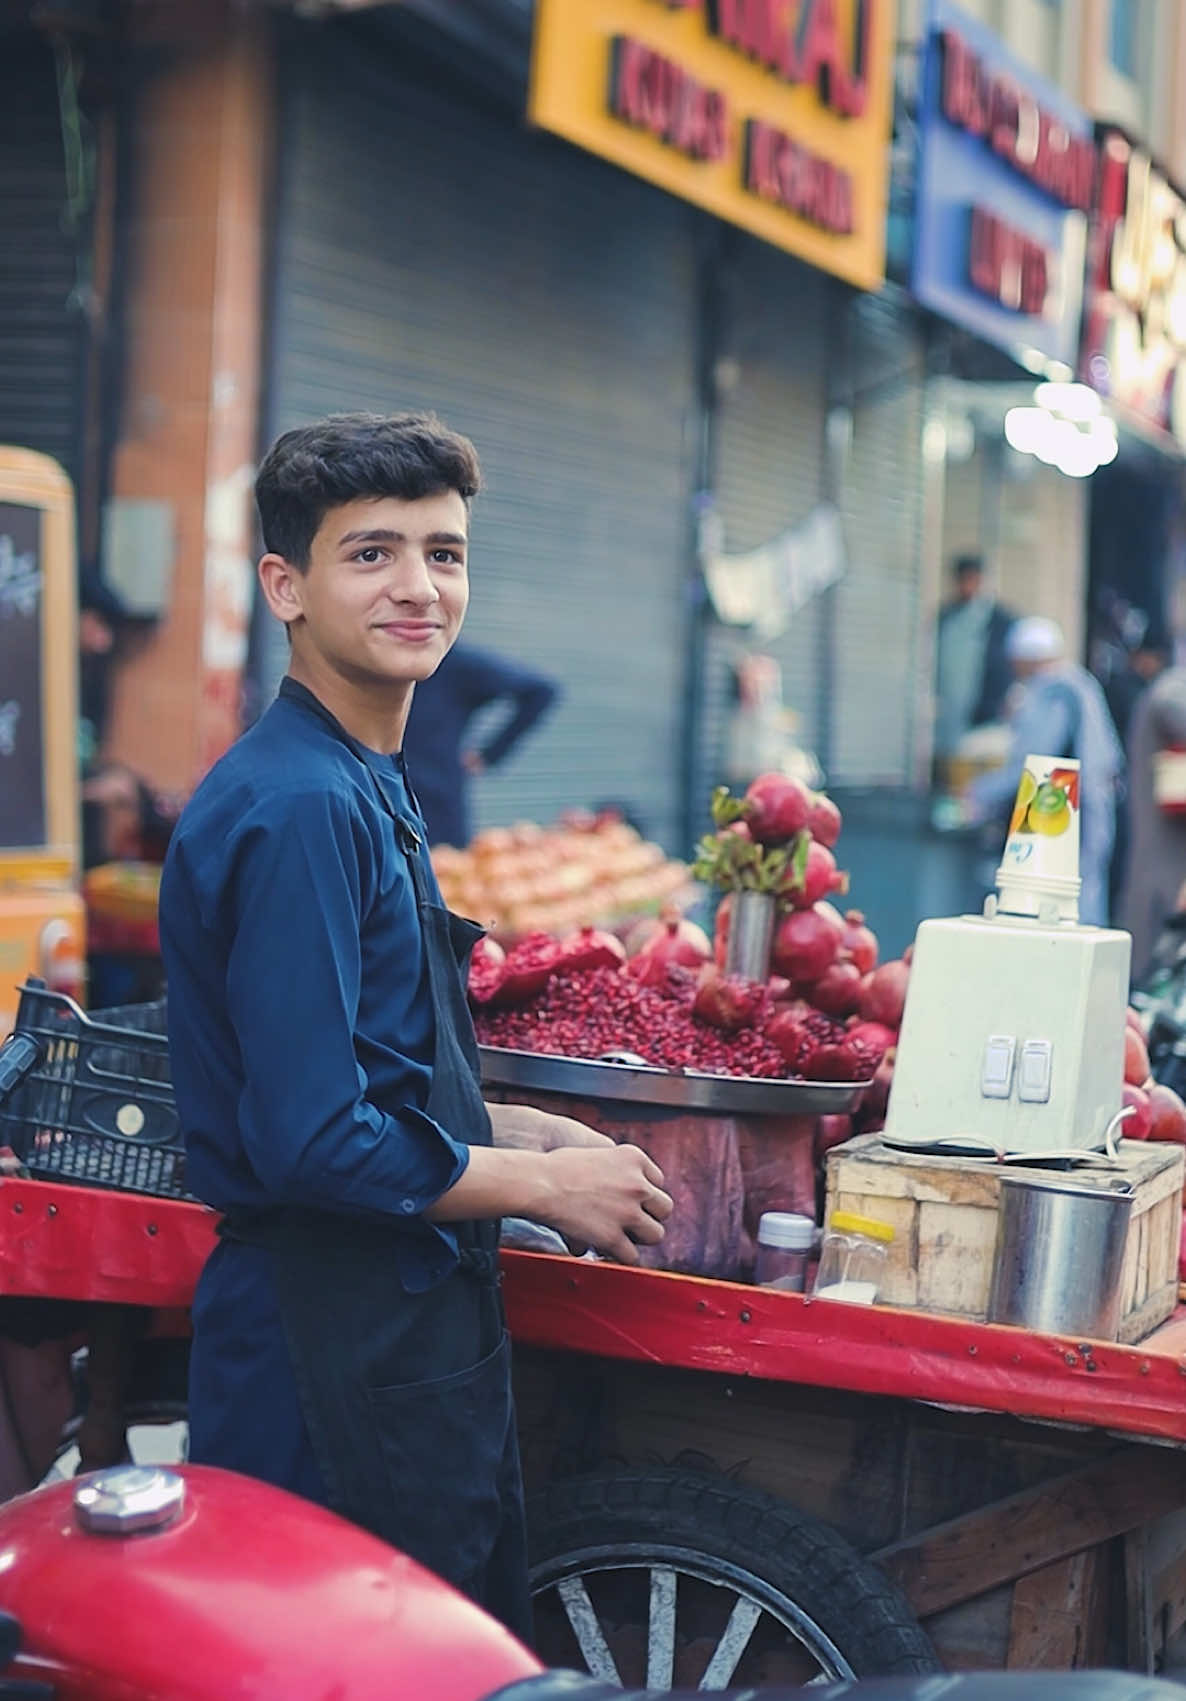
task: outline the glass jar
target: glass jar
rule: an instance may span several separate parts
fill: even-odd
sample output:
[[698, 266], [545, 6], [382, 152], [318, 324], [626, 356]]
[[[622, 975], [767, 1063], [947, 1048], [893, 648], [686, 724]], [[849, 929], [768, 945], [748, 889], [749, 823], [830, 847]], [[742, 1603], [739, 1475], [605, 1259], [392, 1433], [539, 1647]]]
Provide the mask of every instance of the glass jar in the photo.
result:
[[816, 1240], [816, 1225], [811, 1217], [785, 1212], [769, 1212], [762, 1215], [759, 1222], [754, 1280], [757, 1285], [801, 1293], [805, 1292], [808, 1261]]
[[874, 1304], [879, 1290], [888, 1250], [895, 1237], [894, 1227], [881, 1221], [847, 1212], [834, 1212], [827, 1225], [813, 1291], [815, 1297], [862, 1304]]

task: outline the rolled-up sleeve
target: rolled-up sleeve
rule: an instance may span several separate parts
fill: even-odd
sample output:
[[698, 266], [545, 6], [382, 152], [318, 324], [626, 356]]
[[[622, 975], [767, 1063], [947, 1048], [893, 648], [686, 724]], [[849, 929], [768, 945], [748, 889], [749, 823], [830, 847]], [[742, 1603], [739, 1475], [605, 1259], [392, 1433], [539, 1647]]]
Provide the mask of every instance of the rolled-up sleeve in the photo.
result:
[[367, 1077], [354, 1051], [363, 960], [360, 939], [364, 899], [365, 832], [343, 799], [331, 793], [313, 793], [271, 803], [266, 816], [244, 825], [233, 885], [233, 930], [227, 963], [227, 1010], [240, 1048], [244, 1081], [239, 1108], [239, 1128], [249, 1163], [277, 1203], [407, 1219], [419, 1216], [457, 1181], [468, 1163], [469, 1151], [413, 1103], [381, 1110], [367, 1099]]

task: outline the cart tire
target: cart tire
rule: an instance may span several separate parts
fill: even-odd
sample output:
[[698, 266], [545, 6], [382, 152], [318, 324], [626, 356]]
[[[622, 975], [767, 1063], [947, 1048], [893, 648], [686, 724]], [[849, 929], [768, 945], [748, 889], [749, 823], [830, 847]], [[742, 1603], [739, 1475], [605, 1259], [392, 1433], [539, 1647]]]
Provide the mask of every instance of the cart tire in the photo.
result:
[[731, 1684], [934, 1673], [944, 1669], [929, 1639], [894, 1585], [834, 1530], [783, 1501], [720, 1476], [676, 1470], [600, 1474], [554, 1482], [528, 1504], [529, 1552], [541, 1658], [570, 1667], [582, 1661], [594, 1676], [620, 1684], [662, 1689], [678, 1684], [723, 1691]]

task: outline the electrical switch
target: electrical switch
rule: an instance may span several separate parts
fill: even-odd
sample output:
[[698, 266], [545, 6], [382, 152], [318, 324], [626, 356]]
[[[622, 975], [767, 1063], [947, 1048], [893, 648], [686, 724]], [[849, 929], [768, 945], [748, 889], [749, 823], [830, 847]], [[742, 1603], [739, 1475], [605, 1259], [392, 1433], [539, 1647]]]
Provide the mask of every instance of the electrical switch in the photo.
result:
[[1052, 1063], [1052, 1045], [1050, 1041], [1038, 1039], [1025, 1041], [1021, 1054], [1018, 1087], [1018, 1097], [1023, 1103], [1045, 1103], [1049, 1101], [1051, 1093]]
[[987, 1039], [983, 1058], [981, 1086], [982, 1096], [987, 1098], [1008, 1099], [1011, 1092], [1016, 1041], [1013, 1036], [995, 1035]]

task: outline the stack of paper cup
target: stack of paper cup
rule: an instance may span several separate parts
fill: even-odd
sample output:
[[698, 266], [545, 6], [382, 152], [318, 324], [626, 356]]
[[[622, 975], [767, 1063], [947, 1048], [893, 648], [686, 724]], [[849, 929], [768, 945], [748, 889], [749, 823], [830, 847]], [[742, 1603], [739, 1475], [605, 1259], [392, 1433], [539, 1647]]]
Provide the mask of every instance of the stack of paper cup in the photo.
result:
[[996, 877], [1000, 912], [1037, 918], [1052, 901], [1057, 904], [1058, 919], [1078, 922], [1080, 821], [1080, 763], [1076, 760], [1031, 755], [1027, 757], [1016, 797], [1003, 857]]

